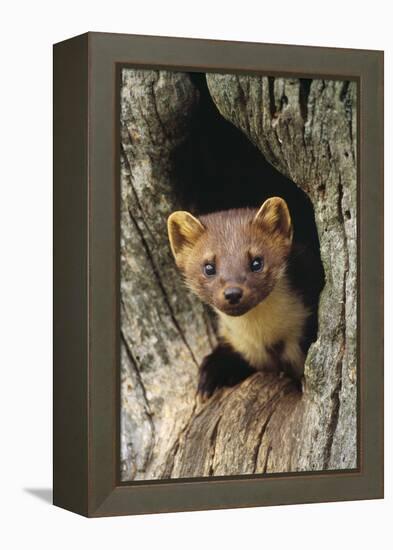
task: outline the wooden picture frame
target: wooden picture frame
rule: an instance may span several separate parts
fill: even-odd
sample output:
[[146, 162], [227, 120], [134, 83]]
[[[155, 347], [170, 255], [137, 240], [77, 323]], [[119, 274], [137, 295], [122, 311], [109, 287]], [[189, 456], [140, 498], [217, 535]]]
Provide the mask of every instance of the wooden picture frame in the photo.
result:
[[[54, 504], [89, 517], [363, 499], [383, 498], [383, 53], [378, 51], [340, 49], [94, 33], [88, 33], [54, 45], [54, 459]], [[119, 351], [119, 172], [117, 151], [119, 70], [122, 66], [163, 68], [176, 70], [290, 76], [305, 78], [351, 79], [358, 83], [358, 358], [359, 379], [358, 394], [358, 468], [352, 470], [149, 481], [124, 484], [119, 482], [119, 380], [118, 373]]]

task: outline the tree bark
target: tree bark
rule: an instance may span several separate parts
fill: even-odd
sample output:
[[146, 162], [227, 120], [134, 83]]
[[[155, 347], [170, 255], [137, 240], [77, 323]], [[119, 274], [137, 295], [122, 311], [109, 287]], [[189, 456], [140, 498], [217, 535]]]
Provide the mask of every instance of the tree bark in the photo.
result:
[[122, 453], [123, 479], [142, 479], [354, 468], [357, 464], [356, 417], [357, 381], [356, 348], [357, 300], [356, 273], [356, 83], [349, 82], [208, 74], [207, 79], [210, 93], [221, 114], [246, 134], [268, 161], [309, 195], [314, 207], [326, 282], [320, 298], [318, 340], [310, 347], [305, 368], [304, 390], [301, 394], [287, 378], [259, 373], [234, 388], [223, 390], [204, 404], [196, 403], [195, 394], [199, 362], [215, 343], [214, 331], [205, 309], [183, 286], [169, 253], [165, 228], [166, 216], [177, 205], [170, 186], [171, 152], [187, 135], [187, 121], [197, 103], [197, 93], [187, 74], [129, 70], [123, 72], [122, 99], [122, 271]]
[[171, 154], [187, 135], [187, 123], [199, 97], [187, 74], [159, 71], [138, 71], [125, 69], [123, 73], [121, 93], [121, 459], [123, 480], [160, 478], [168, 455], [172, 453], [180, 434], [188, 424], [195, 407], [195, 391], [199, 363], [214, 344], [215, 338], [210, 319], [201, 303], [187, 291], [175, 266], [168, 245], [166, 219], [177, 205], [170, 186]]

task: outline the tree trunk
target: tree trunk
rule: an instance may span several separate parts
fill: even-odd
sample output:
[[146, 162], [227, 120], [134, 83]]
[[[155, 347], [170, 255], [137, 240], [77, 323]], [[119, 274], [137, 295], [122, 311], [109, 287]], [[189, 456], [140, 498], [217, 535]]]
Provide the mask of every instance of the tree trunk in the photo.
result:
[[214, 333], [210, 319], [201, 303], [184, 287], [169, 250], [166, 223], [167, 218], [176, 205], [172, 192], [170, 178], [171, 167], [170, 160], [171, 154], [187, 135], [187, 126], [192, 110], [199, 97], [187, 74], [167, 72], [124, 70], [121, 91], [121, 452], [123, 480], [161, 478], [168, 455], [172, 453], [179, 436], [188, 424], [195, 408], [195, 391], [199, 363], [214, 344]]
[[300, 393], [287, 378], [259, 373], [234, 388], [223, 390], [204, 404], [197, 403], [195, 393], [199, 362], [215, 343], [214, 329], [205, 308], [184, 288], [170, 256], [165, 229], [166, 217], [176, 205], [170, 183], [171, 153], [187, 135], [187, 123], [198, 100], [198, 95], [187, 74], [126, 69], [123, 73], [122, 98], [122, 241], [121, 245], [122, 387], [122, 476], [124, 480], [355, 468], [357, 463], [356, 418], [356, 344], [357, 302], [356, 271], [356, 84], [348, 82], [209, 74], [207, 78], [210, 93], [221, 114], [246, 134], [273, 166], [296, 183], [311, 198], [314, 208], [326, 281], [320, 299], [318, 340], [310, 347], [305, 368], [304, 392]]

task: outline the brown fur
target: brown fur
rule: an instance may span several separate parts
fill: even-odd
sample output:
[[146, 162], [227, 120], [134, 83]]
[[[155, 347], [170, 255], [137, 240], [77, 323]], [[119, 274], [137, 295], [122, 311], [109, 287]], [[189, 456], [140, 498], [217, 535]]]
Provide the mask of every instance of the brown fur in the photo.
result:
[[[220, 333], [223, 340], [228, 343], [254, 367], [260, 369], [277, 368], [279, 354], [283, 364], [290, 364], [299, 377], [303, 369], [304, 357], [300, 343], [309, 312], [298, 295], [293, 290], [288, 281], [286, 268], [292, 247], [292, 227], [290, 215], [286, 203], [282, 199], [275, 197], [266, 201], [259, 210], [249, 209], [230, 210], [202, 216], [198, 220], [186, 212], [175, 212], [168, 218], [168, 229], [171, 246], [177, 265], [184, 275], [187, 285], [206, 303], [214, 307], [220, 318]], [[224, 291], [233, 287], [240, 288], [244, 294], [238, 304], [230, 304], [224, 296]], [[259, 272], [253, 272], [250, 267], [251, 262], [256, 256], [264, 259], [264, 268]], [[204, 272], [205, 263], [213, 263], [216, 268], [216, 275], [208, 277]]]

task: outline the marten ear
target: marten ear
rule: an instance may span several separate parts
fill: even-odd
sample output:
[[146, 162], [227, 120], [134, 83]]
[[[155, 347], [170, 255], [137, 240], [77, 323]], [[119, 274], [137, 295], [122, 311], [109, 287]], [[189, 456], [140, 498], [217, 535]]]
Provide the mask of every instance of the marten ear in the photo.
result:
[[171, 249], [176, 261], [179, 266], [183, 264], [185, 257], [191, 250], [197, 240], [205, 230], [205, 228], [199, 220], [186, 211], [176, 211], [169, 216], [167, 224], [168, 226], [168, 232]]
[[272, 197], [265, 201], [260, 208], [254, 218], [253, 223], [258, 224], [266, 231], [273, 233], [278, 233], [287, 239], [292, 240], [293, 232], [291, 218], [286, 202], [282, 199], [278, 197]]

